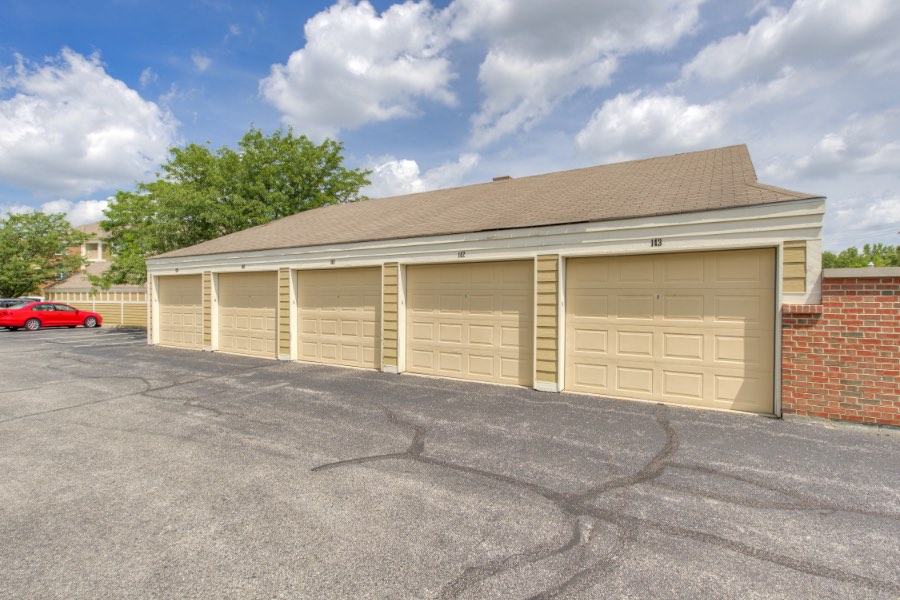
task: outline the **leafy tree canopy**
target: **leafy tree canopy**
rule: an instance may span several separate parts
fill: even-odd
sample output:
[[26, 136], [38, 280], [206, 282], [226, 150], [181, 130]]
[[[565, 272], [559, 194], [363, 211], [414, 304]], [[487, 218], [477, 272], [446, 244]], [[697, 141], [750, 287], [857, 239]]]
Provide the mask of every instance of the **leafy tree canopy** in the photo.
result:
[[823, 268], [853, 268], [866, 267], [871, 263], [878, 267], [900, 266], [900, 246], [887, 245], [880, 243], [865, 244], [861, 252], [855, 247], [848, 248], [837, 254], [829, 251], [823, 252], [822, 258]]
[[317, 146], [305, 136], [279, 130], [268, 137], [254, 127], [239, 141], [237, 151], [224, 146], [214, 152], [206, 146], [191, 144], [183, 149], [173, 148], [169, 159], [155, 181], [139, 184], [134, 192], [118, 191], [100, 226], [111, 234], [110, 241], [114, 257], [112, 266], [98, 283], [104, 286], [122, 283], [142, 284], [146, 279], [146, 258], [205, 241], [313, 208], [365, 199], [360, 193], [370, 172], [343, 167], [342, 143], [328, 139]]
[[41, 285], [68, 278], [79, 270], [86, 263], [79, 253], [70, 255], [66, 249], [79, 246], [89, 237], [81, 232], [74, 230], [62, 214], [45, 214], [38, 211], [20, 214], [11, 214], [0, 219], [0, 297], [17, 297], [39, 293]]

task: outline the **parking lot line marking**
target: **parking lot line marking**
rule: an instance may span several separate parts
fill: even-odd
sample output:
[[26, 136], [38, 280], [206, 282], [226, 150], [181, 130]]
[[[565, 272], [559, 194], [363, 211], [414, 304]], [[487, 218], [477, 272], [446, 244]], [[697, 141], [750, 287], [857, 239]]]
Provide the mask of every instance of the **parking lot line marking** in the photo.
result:
[[67, 340], [91, 338], [93, 337], [122, 336], [130, 336], [134, 334], [127, 332], [108, 333], [104, 332], [90, 332], [85, 331], [81, 332], [75, 332], [65, 333], [61, 332], [54, 334], [47, 334], [47, 335], [31, 337], [30, 334], [28, 337], [22, 336], [21, 339], [36, 340], [36, 341], [59, 340], [67, 339]]
[[[85, 334], [80, 332], [68, 334], [60, 332], [54, 335], [32, 336], [26, 333], [16, 339], [20, 339], [30, 341], [38, 341], [59, 340], [61, 336], [66, 336], [67, 339], [71, 339], [76, 337], [80, 339], [81, 338], [89, 337], [97, 335], [122, 335], [120, 334], [111, 334], [89, 333]], [[28, 335], [28, 337], [24, 336]]]
[[91, 334], [79, 336], [78, 338], [72, 340], [62, 341], [56, 342], [62, 344], [76, 343], [92, 337], [96, 337], [100, 336], [105, 337], [121, 336], [125, 335], [131, 337], [136, 337], [130, 334], [120, 333], [114, 334]]
[[116, 343], [105, 344], [101, 343], [89, 344], [78, 345], [72, 346], [72, 348], [95, 347], [105, 347], [127, 345], [131, 345], [141, 343], [147, 343], [143, 340], [137, 340], [135, 341]]

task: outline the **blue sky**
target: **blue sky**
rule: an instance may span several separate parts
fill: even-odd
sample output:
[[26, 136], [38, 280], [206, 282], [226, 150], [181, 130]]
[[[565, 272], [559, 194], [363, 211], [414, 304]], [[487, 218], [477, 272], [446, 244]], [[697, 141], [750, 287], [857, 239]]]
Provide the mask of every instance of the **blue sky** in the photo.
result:
[[111, 193], [152, 177], [170, 146], [194, 142], [233, 146], [251, 125], [267, 131], [288, 125], [318, 141], [327, 136], [343, 141], [348, 165], [373, 169], [370, 196], [382, 196], [485, 181], [497, 175], [520, 176], [746, 142], [762, 182], [829, 197], [824, 246], [834, 250], [871, 241], [900, 244], [900, 25], [900, 4], [893, 0], [704, 1], [700, 0], [446, 0], [442, 2], [240, 2], [229, 0], [140, 1], [134, 0], [66, 2], [0, 0], [0, 211], [40, 210], [66, 212], [74, 223], [98, 221]]

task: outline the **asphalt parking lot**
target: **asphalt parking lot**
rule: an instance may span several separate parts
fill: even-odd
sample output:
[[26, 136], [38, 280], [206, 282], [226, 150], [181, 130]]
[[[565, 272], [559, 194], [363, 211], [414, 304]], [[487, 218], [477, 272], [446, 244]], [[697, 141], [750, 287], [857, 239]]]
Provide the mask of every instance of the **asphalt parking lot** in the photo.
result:
[[145, 346], [144, 332], [80, 329], [0, 333], [0, 598], [897, 598], [900, 594], [900, 442], [899, 434], [591, 397]]

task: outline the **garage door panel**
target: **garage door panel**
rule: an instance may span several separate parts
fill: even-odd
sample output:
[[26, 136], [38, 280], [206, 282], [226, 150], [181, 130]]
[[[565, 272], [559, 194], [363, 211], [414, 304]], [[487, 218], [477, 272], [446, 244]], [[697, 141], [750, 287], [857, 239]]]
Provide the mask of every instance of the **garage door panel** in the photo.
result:
[[451, 294], [447, 293], [440, 296], [439, 304], [441, 313], [461, 315], [463, 311], [464, 299], [463, 295], [459, 294]]
[[488, 378], [492, 378], [494, 375], [494, 357], [491, 355], [486, 355], [470, 354], [468, 358], [468, 372]]
[[443, 372], [452, 372], [458, 374], [462, 372], [462, 368], [465, 358], [461, 353], [455, 352], [443, 352], [437, 351], [439, 370]]
[[495, 267], [497, 265], [490, 263], [473, 263], [468, 273], [463, 272], [462, 270], [458, 271], [455, 280], [460, 283], [465, 283], [484, 284], [489, 285], [499, 280], [504, 282], [515, 281], [516, 273], [512, 272], [503, 272], [502, 270], [498, 273]]
[[500, 329], [500, 345], [502, 349], [509, 348], [516, 349], [520, 348], [524, 345], [530, 342], [522, 338], [525, 335], [531, 336], [531, 331], [526, 331], [524, 327], [518, 326], [502, 326]]
[[495, 327], [488, 325], [468, 325], [468, 344], [475, 345], [494, 346], [494, 337]]
[[162, 276], [158, 278], [159, 302], [159, 324], [160, 343], [163, 345], [196, 349], [202, 349], [202, 280], [200, 275], [180, 275], [178, 276]]
[[408, 369], [418, 373], [493, 382], [530, 385], [532, 380], [533, 271], [534, 266], [531, 260], [497, 263], [474, 263], [455, 265], [408, 266]]
[[575, 351], [580, 352], [607, 353], [608, 349], [608, 331], [604, 330], [586, 329], [578, 328], [574, 330], [574, 340], [572, 341]]
[[662, 298], [662, 316], [664, 321], [692, 321], [699, 322], [703, 321], [705, 313], [705, 305], [703, 296], [685, 296], [668, 294]]
[[622, 355], [652, 357], [654, 336], [652, 332], [628, 331], [629, 330], [621, 331], [617, 331], [617, 352]]
[[716, 275], [718, 281], [727, 282], [732, 285], [737, 287], [742, 285], [753, 289], [764, 275], [763, 270], [764, 266], [760, 264], [760, 262], [757, 257], [749, 254], [733, 254], [728, 256], [723, 256], [716, 262]]
[[608, 367], [605, 365], [586, 363], [582, 362], [572, 366], [572, 372], [575, 377], [571, 377], [571, 383], [574, 384], [573, 389], [575, 388], [600, 392], [608, 391], [609, 387], [608, 378]]
[[705, 340], [703, 335], [699, 334], [695, 334], [662, 332], [662, 356], [664, 359], [683, 360], [703, 360], [705, 355], [709, 355], [704, 352]]
[[495, 309], [494, 302], [494, 297], [491, 295], [478, 295], [472, 294], [469, 299], [469, 312], [474, 315], [478, 314], [483, 315], [492, 315]]
[[652, 295], [626, 295], [620, 296], [615, 299], [615, 315], [617, 320], [640, 320], [645, 321], [654, 319], [654, 299]]
[[412, 321], [410, 329], [410, 338], [417, 341], [434, 341], [435, 337], [434, 336], [435, 324], [418, 321]]
[[412, 350], [409, 356], [409, 366], [411, 371], [415, 372], [419, 372], [424, 369], [430, 371], [434, 370], [434, 354], [432, 351], [418, 350]]
[[653, 285], [655, 282], [655, 270], [653, 264], [643, 260], [643, 257], [626, 257], [621, 261], [614, 265], [616, 267], [613, 273], [615, 280], [624, 284], [644, 284]]
[[667, 369], [662, 369], [661, 374], [662, 394], [671, 397], [680, 397], [694, 400], [695, 401], [702, 401], [704, 394], [704, 377], [702, 373], [689, 371], [682, 371]]
[[362, 324], [356, 321], [342, 320], [341, 325], [341, 336], [347, 336], [356, 337], [360, 335], [360, 331], [362, 327]]
[[378, 336], [380, 329], [381, 268], [355, 268], [308, 271], [298, 272], [300, 336], [300, 358], [308, 361], [369, 368], [379, 367], [381, 342]]
[[653, 390], [653, 370], [645, 367], [637, 367], [620, 365], [615, 368], [615, 374], [617, 383], [615, 387], [619, 390], [627, 392], [635, 392], [643, 394], [652, 394]]
[[594, 294], [584, 290], [582, 291], [573, 291], [571, 295], [567, 294], [566, 301], [569, 309], [572, 314], [583, 315], [579, 318], [585, 322], [589, 322], [591, 319], [604, 320], [609, 317], [609, 298], [598, 291]]
[[717, 296], [715, 300], [715, 313], [714, 317], [717, 321], [735, 323], [745, 323], [749, 325], [761, 325], [763, 321], [761, 316], [762, 308], [760, 298], [756, 297], [741, 295], [729, 295], [725, 296]]
[[501, 312], [506, 315], [519, 315], [530, 314], [533, 301], [533, 296], [529, 294], [527, 295], [523, 294], [521, 295], [507, 295], [501, 298]]
[[705, 280], [704, 263], [699, 261], [684, 262], [674, 261], [667, 261], [662, 268], [662, 281], [667, 287], [671, 286], [675, 287], [685, 285], [698, 286], [702, 286]]
[[738, 365], [756, 368], [760, 368], [764, 365], [771, 362], [774, 351], [757, 336], [747, 336], [743, 337], [733, 336], [720, 336], [714, 338], [714, 356], [716, 361], [726, 363], [734, 363]]
[[[677, 403], [771, 413], [773, 408], [774, 338], [774, 250], [745, 250], [652, 256], [570, 259], [568, 263], [566, 335], [567, 389]], [[654, 272], [655, 282], [641, 290], [633, 281]]]

